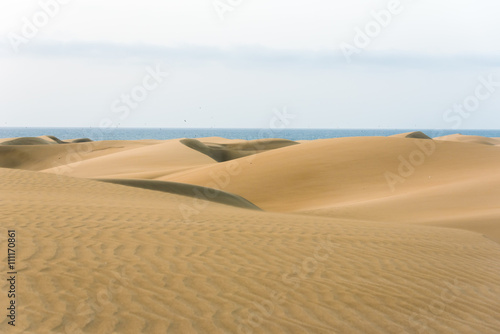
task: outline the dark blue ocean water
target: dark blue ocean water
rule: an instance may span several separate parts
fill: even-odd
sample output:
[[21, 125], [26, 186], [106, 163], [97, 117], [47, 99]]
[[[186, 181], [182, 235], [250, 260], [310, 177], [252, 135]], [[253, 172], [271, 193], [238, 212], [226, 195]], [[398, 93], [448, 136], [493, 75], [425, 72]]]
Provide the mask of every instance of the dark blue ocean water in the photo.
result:
[[[81, 138], [85, 137], [94, 140], [127, 140], [150, 139], [196, 138], [217, 136], [232, 139], [243, 139], [247, 140], [263, 138], [281, 138], [293, 140], [310, 140], [328, 138], [363, 136], [385, 136], [412, 131], [416, 129], [258, 129], [202, 128], [198, 129], [192, 128], [120, 128], [104, 130], [97, 128], [0, 128], [0, 138], [25, 137], [34, 137], [44, 135], [52, 135], [64, 140], [65, 139]], [[438, 129], [419, 129], [430, 137], [435, 137], [458, 133], [466, 135], [476, 135], [488, 137], [500, 137], [500, 130], [460, 130]]]

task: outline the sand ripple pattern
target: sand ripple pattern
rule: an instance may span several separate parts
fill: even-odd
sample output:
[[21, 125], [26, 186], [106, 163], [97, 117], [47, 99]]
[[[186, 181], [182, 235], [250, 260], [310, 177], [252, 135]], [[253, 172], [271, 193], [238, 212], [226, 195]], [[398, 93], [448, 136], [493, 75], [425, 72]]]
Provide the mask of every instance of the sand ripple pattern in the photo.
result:
[[[434, 227], [341, 220], [331, 218], [254, 211], [211, 203], [190, 222], [185, 221], [179, 209], [181, 203], [192, 205], [192, 198], [89, 180], [18, 170], [0, 169], [2, 184], [0, 191], [0, 250], [6, 250], [6, 229], [15, 228], [18, 234], [19, 314], [17, 331], [24, 333], [458, 333], [499, 333], [500, 327], [500, 245], [474, 232]], [[0, 280], [0, 305], [5, 305], [6, 280]], [[6, 264], [6, 252], [0, 251], [1, 262]], [[6, 318], [2, 317], [0, 328], [7, 328]]]

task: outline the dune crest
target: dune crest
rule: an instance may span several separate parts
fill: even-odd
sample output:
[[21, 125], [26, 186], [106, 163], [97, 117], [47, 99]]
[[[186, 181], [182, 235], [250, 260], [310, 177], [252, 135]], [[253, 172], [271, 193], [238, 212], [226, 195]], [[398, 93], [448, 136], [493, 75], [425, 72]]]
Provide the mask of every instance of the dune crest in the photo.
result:
[[390, 136], [391, 137], [407, 138], [420, 139], [433, 139], [420, 131], [413, 131], [415, 132], [410, 132], [406, 133], [398, 134]]

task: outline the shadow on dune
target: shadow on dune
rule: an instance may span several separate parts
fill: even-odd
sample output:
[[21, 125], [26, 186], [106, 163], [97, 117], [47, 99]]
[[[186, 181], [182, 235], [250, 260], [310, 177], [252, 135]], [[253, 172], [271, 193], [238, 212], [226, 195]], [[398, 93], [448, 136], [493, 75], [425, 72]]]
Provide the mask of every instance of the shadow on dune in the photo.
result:
[[188, 147], [206, 155], [218, 162], [223, 162], [271, 150], [298, 144], [297, 142], [284, 139], [268, 139], [252, 140], [241, 143], [228, 144], [204, 143], [195, 139], [183, 139], [179, 141]]
[[432, 138], [428, 136], [424, 133], [420, 131], [413, 131], [415, 132], [411, 132], [393, 135], [389, 136], [390, 137], [408, 138], [419, 139], [428, 139], [432, 140]]
[[191, 197], [218, 203], [237, 207], [255, 210], [261, 210], [259, 207], [240, 196], [226, 192], [211, 188], [182, 183], [162, 181], [152, 180], [122, 179], [95, 179], [99, 181], [146, 189], [156, 191], [160, 191], [185, 196]]

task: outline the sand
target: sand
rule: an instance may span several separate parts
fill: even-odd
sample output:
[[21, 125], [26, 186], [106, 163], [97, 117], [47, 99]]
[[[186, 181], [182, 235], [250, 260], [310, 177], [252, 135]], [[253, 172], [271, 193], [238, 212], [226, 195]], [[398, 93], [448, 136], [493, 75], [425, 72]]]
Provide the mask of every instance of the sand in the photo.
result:
[[[7, 258], [7, 230], [16, 229], [17, 238], [16, 327], [9, 326], [5, 314], [0, 322], [0, 332], [27, 333], [498, 333], [500, 328], [500, 173], [500, 141], [496, 138], [455, 135], [431, 139], [419, 133], [385, 137], [358, 137], [295, 142], [273, 139], [250, 142], [213, 137], [196, 139], [80, 142], [43, 137], [0, 140], [0, 246], [5, 277]], [[8, 307], [8, 281], [0, 280], [0, 308]]]

